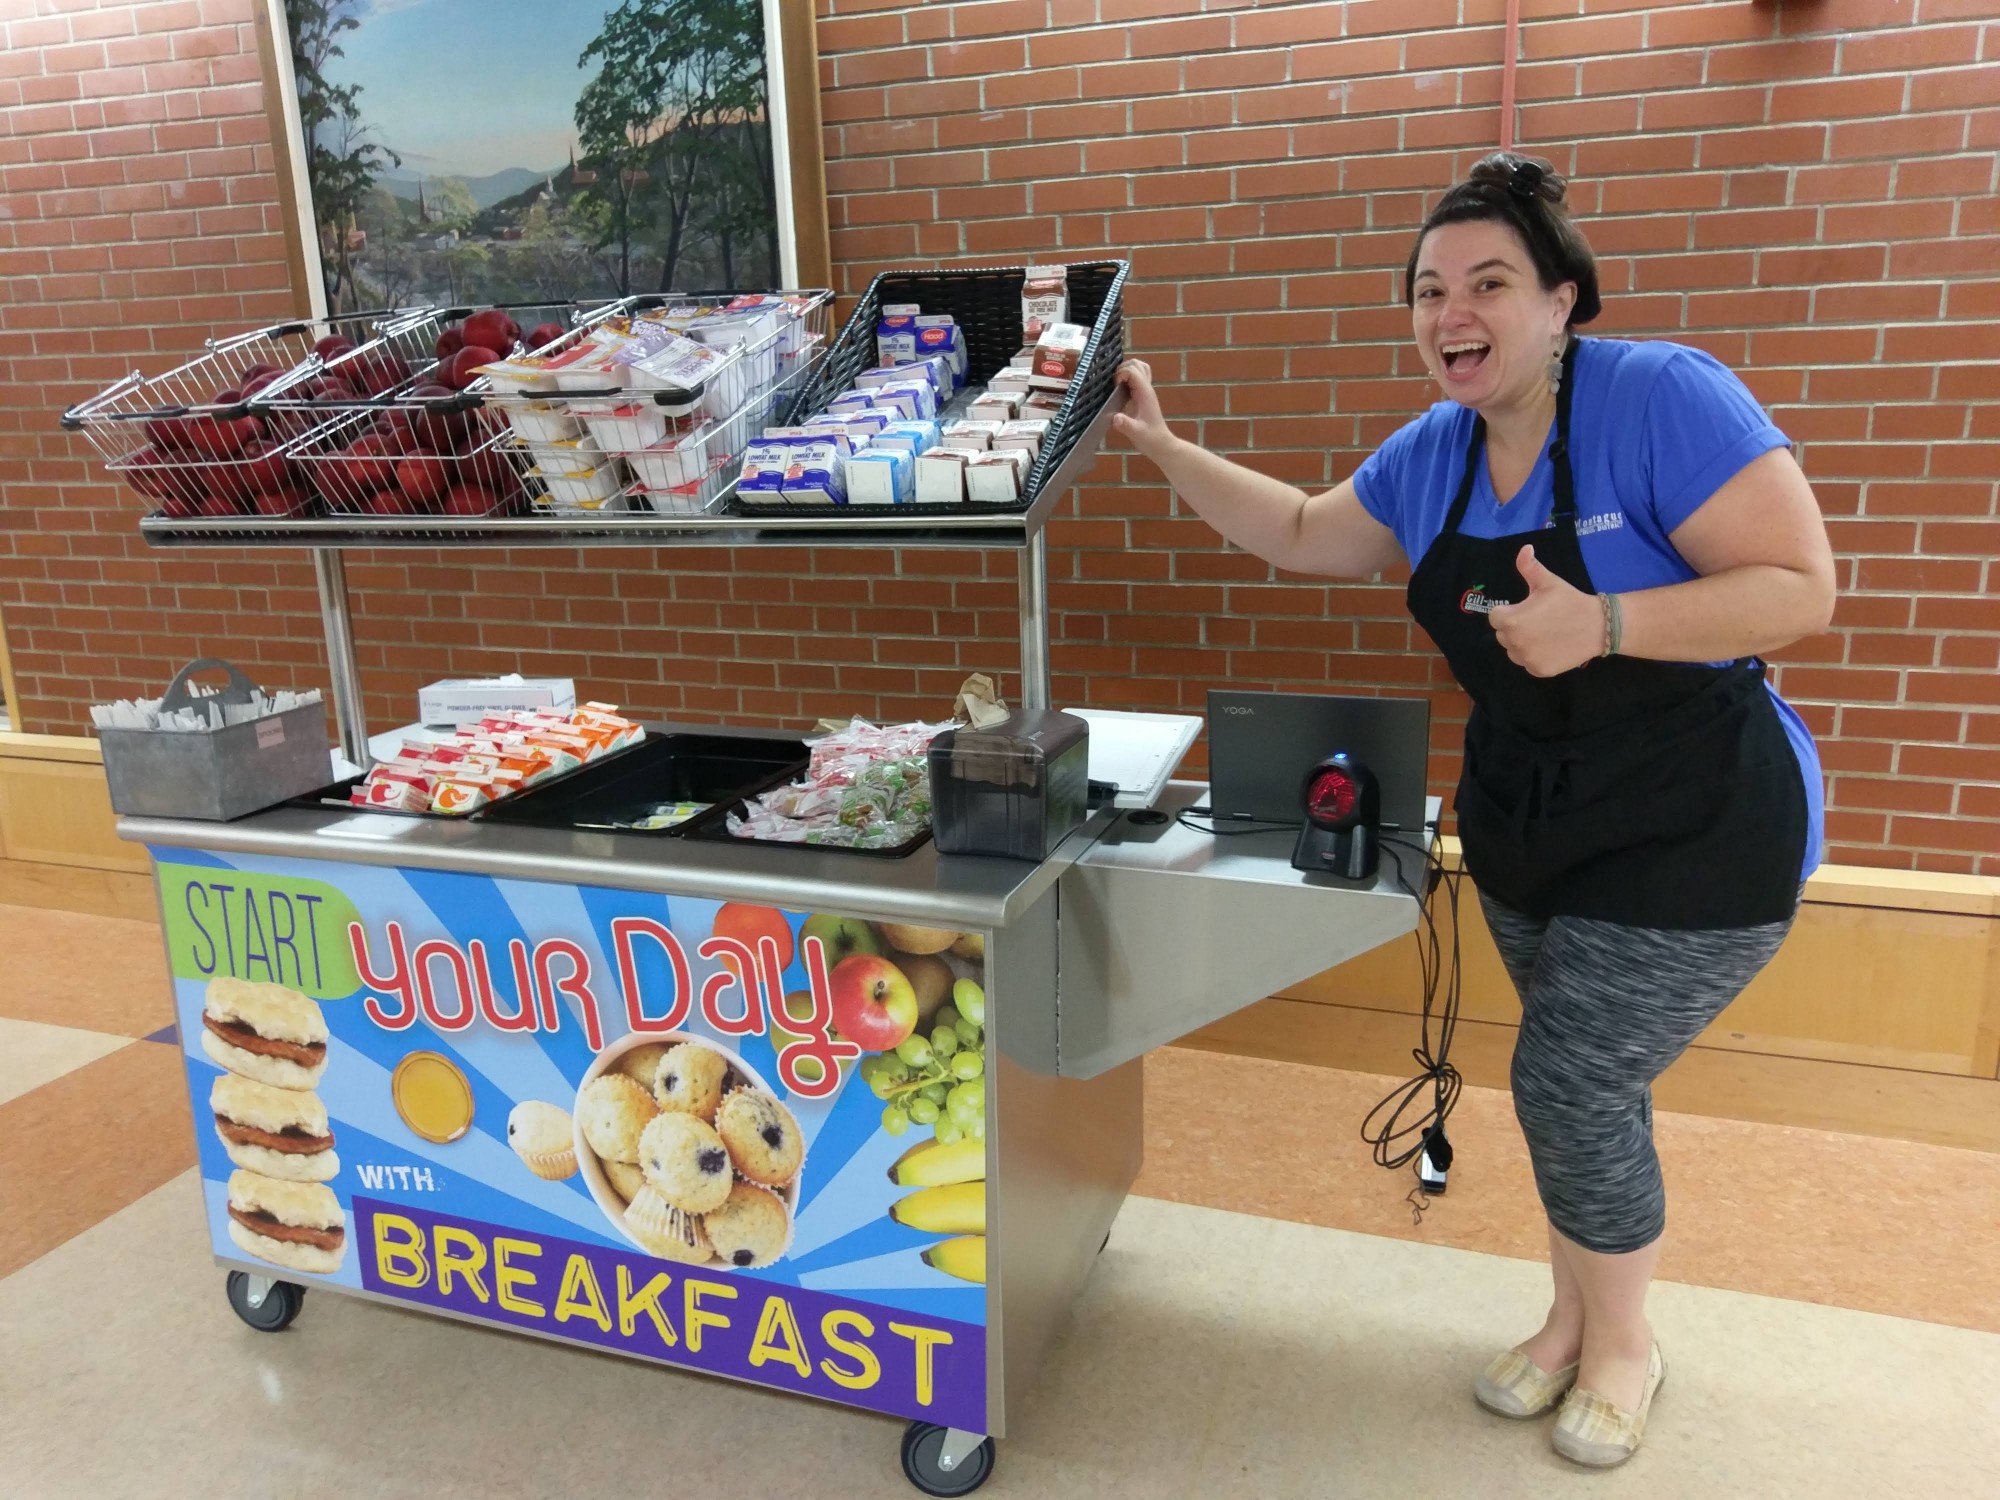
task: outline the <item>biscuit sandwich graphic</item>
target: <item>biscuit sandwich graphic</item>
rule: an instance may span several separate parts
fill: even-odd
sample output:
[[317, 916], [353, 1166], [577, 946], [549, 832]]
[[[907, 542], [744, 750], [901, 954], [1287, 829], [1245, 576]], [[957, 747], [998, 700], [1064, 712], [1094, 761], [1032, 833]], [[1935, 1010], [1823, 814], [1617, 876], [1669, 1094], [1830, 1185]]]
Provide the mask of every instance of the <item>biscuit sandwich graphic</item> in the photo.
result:
[[318, 1003], [298, 991], [276, 984], [221, 977], [208, 983], [203, 1010], [202, 1050], [213, 1063], [229, 1072], [280, 1089], [311, 1090], [317, 1085], [326, 1068], [328, 1031]]
[[316, 1093], [276, 1088], [228, 1072], [215, 1079], [209, 1097], [215, 1128], [231, 1161], [237, 1166], [273, 1179], [324, 1184], [341, 1170], [327, 1111]]
[[249, 1255], [294, 1271], [328, 1275], [340, 1269], [346, 1242], [344, 1218], [337, 1198], [326, 1185], [273, 1179], [254, 1172], [239, 1170], [232, 1173], [228, 1185], [229, 1236], [234, 1244]]

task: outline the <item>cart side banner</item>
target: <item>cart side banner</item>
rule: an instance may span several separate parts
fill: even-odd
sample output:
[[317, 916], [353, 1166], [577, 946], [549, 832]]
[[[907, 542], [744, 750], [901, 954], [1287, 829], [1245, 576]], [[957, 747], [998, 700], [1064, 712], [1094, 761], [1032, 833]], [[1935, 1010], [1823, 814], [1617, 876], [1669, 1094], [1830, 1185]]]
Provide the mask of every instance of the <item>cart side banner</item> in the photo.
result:
[[[500, 1240], [550, 1247], [539, 1259], [564, 1267], [574, 1247], [625, 1259], [589, 1263], [592, 1283], [616, 1313], [620, 1264], [673, 1278], [723, 1287], [713, 1302], [762, 1309], [777, 1295], [816, 1344], [805, 1372], [748, 1333], [731, 1374], [850, 1401], [840, 1379], [865, 1367], [833, 1340], [859, 1340], [886, 1372], [908, 1329], [979, 1329], [987, 1322], [985, 936], [796, 908], [489, 875], [218, 851], [154, 850], [211, 1238], [219, 1256], [276, 1266], [289, 1281], [354, 1288], [379, 1278], [375, 1218], [396, 1215], [421, 1230], [434, 1293], [458, 1295], [454, 1225], [474, 1225], [491, 1268]], [[933, 1389], [983, 1392], [983, 1361], [968, 1355], [967, 1373]], [[558, 1317], [553, 1296], [543, 1331], [570, 1335], [580, 1314]], [[902, 1366], [911, 1399], [898, 1409], [921, 1415], [915, 1365]]]
[[985, 1423], [985, 1331], [974, 1325], [861, 1304], [801, 1287], [762, 1284], [565, 1239], [515, 1231], [409, 1206], [356, 1197], [354, 1207], [364, 1288], [387, 1296], [470, 1315], [631, 1355], [907, 1417], [978, 1431]]
[[161, 907], [170, 966], [177, 979], [205, 980], [223, 976], [284, 985], [321, 1000], [345, 999], [361, 987], [348, 934], [362, 921], [356, 906], [343, 893], [321, 880], [220, 867], [161, 863], [159, 867]]

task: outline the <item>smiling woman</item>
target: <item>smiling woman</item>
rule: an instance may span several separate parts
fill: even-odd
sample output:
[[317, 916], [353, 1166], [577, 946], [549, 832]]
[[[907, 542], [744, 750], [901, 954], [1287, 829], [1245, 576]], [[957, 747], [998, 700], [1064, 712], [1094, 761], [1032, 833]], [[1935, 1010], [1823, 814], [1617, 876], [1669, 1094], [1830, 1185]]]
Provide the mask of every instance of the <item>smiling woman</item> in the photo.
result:
[[1832, 556], [1815, 499], [1780, 433], [1733, 373], [1692, 347], [1578, 337], [1601, 309], [1593, 255], [1565, 208], [1566, 184], [1542, 162], [1499, 152], [1446, 192], [1419, 230], [1404, 286], [1418, 350], [1447, 398], [1394, 434], [1349, 480], [1315, 497], [1196, 448], [1168, 429], [1143, 362], [1119, 372], [1133, 399], [1114, 425], [1225, 538], [1288, 570], [1363, 577], [1409, 559], [1408, 605], [1473, 701], [1455, 810], [1465, 862], [1524, 1008], [1511, 1083], [1548, 1219], [1555, 1295], [1541, 1331], [1495, 1360], [1475, 1386], [1479, 1401], [1502, 1416], [1535, 1417], [1563, 1403], [1554, 1446], [1577, 1463], [1609, 1466], [1635, 1452], [1664, 1367], [1643, 1310], [1666, 1213], [1651, 1133], [1650, 1084], [1767, 964], [1791, 926], [1803, 879], [1820, 861], [1823, 784], [1807, 728], [1767, 683], [1760, 654], [1826, 628], [1834, 599]]

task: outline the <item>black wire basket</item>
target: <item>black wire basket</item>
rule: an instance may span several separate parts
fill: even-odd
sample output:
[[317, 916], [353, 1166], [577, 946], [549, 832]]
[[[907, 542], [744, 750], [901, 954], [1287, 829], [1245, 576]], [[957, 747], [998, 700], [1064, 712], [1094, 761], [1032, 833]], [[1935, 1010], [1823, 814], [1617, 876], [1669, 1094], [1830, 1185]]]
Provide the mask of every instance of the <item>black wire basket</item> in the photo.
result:
[[[883, 305], [913, 303], [927, 314], [951, 314], [966, 344], [969, 383], [984, 384], [1023, 348], [1022, 292], [1027, 267], [993, 267], [888, 271], [876, 276], [862, 296], [818, 369], [779, 418], [777, 425], [797, 425], [821, 413], [866, 370], [877, 365], [876, 331]], [[1090, 337], [1017, 501], [914, 504], [895, 507], [902, 514], [1018, 513], [1031, 509], [1048, 479], [1063, 462], [1110, 398], [1125, 349], [1121, 294], [1130, 269], [1127, 261], [1102, 261], [1068, 265], [1069, 322], [1089, 327]], [[732, 496], [732, 513], [753, 516], [773, 514], [865, 515], [865, 508], [821, 503], [768, 506], [747, 504]]]

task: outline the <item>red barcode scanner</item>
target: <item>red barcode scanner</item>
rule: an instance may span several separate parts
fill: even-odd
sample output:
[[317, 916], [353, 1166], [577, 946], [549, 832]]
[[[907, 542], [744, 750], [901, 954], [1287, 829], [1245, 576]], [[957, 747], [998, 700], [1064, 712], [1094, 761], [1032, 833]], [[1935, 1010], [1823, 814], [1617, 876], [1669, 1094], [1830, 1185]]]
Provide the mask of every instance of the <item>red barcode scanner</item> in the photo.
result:
[[1379, 862], [1380, 792], [1376, 776], [1342, 750], [1323, 759], [1306, 777], [1301, 794], [1306, 819], [1295, 844], [1291, 863], [1300, 871], [1354, 880], [1374, 880]]

